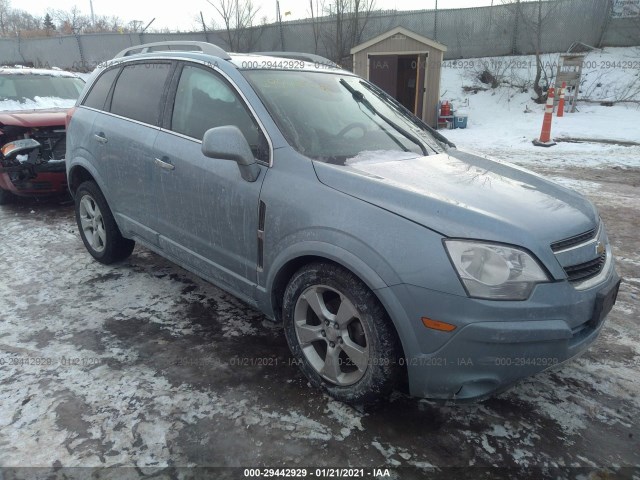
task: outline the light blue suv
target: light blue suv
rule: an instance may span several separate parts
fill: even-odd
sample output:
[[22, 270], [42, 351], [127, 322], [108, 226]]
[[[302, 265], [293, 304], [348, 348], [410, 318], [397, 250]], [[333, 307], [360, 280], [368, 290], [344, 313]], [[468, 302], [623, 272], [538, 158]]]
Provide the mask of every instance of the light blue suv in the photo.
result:
[[126, 50], [94, 72], [68, 121], [67, 172], [82, 239], [90, 254], [102, 263], [114, 263], [130, 255], [136, 242], [225, 289], [282, 324], [294, 358], [312, 384], [347, 403], [367, 404], [385, 397], [392, 389], [406, 386], [411, 394], [438, 399], [481, 399], [525, 377], [558, 364], [584, 351], [596, 338], [615, 301], [620, 281], [604, 226], [592, 204], [578, 194], [521, 169], [462, 152], [368, 81], [326, 63], [253, 55], [229, 54], [210, 44], [184, 42], [180, 44], [149, 44]]

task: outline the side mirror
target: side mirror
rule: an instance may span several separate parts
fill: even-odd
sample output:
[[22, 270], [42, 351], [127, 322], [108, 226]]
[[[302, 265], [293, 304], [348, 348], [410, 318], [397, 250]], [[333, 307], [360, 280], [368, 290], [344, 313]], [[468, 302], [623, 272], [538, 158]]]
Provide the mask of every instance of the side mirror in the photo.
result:
[[260, 173], [260, 169], [256, 162], [255, 158], [247, 141], [243, 134], [236, 126], [229, 125], [225, 126], [212, 128], [206, 131], [203, 137], [202, 146], [202, 153], [206, 156], [211, 158], [229, 160], [235, 161], [238, 165], [243, 179], [250, 182], [256, 181]]

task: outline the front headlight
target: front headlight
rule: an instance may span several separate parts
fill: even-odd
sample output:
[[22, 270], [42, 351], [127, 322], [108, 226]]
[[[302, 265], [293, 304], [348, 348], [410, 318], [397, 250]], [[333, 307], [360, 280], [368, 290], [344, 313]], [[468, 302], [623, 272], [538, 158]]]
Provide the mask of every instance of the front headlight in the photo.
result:
[[37, 148], [41, 148], [41, 144], [37, 141], [28, 137], [27, 139], [20, 139], [7, 143], [1, 147], [0, 151], [5, 159], [9, 158], [18, 154], [27, 154]]
[[529, 253], [519, 249], [501, 245], [474, 241], [452, 240], [445, 240], [445, 245], [451, 260], [469, 296], [478, 298], [500, 300], [526, 300], [537, 283], [548, 282], [549, 278], [545, 272]]

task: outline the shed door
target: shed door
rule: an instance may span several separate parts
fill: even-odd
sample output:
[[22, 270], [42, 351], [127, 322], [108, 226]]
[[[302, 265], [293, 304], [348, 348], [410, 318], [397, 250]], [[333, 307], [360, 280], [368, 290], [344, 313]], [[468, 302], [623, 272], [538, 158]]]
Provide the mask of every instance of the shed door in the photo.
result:
[[398, 77], [397, 73], [398, 69], [398, 55], [369, 55], [369, 81], [373, 83], [395, 98], [397, 95], [397, 83]]

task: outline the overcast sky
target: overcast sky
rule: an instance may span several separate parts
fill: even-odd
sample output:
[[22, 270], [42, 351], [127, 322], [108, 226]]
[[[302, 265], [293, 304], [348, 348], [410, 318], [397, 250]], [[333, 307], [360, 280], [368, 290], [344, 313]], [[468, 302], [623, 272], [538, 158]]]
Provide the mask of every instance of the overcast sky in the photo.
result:
[[[201, 10], [208, 24], [212, 17], [220, 24], [220, 20], [212, 6], [205, 0], [181, 0], [177, 2], [168, 2], [144, 0], [92, 0], [95, 15], [118, 16], [126, 23], [132, 20], [142, 21], [145, 25], [155, 17], [153, 28], [160, 29], [167, 27], [172, 30], [178, 29], [185, 30], [191, 29], [196, 25], [196, 21]], [[75, 5], [87, 15], [90, 11], [90, 0], [25, 0], [11, 0], [12, 7], [25, 10], [36, 16], [43, 16], [50, 8], [69, 10]], [[434, 8], [436, 0], [376, 0], [376, 8], [404, 10], [425, 9]], [[308, 0], [280, 0], [280, 5], [284, 20], [303, 18], [308, 17]], [[460, 8], [490, 5], [492, 0], [438, 0], [438, 8]], [[271, 23], [276, 17], [276, 0], [253, 0], [255, 5], [260, 6], [259, 18], [266, 16]], [[285, 17], [285, 12], [292, 12]], [[502, 2], [495, 0], [496, 5]], [[217, 0], [210, 0], [215, 4]]]

